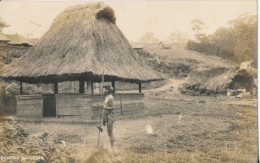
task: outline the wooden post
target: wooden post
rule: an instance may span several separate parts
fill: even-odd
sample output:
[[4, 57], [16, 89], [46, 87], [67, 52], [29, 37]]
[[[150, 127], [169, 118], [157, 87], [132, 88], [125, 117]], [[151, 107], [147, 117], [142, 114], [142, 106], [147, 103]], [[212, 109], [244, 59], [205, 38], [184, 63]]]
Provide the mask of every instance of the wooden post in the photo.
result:
[[94, 93], [93, 81], [91, 79], [91, 91], [93, 95]]
[[143, 92], [142, 91], [141, 83], [139, 83], [139, 93]]
[[122, 94], [120, 92], [120, 105], [121, 115], [123, 115], [123, 111], [122, 100]]
[[79, 83], [79, 93], [84, 93], [84, 83], [85, 85], [84, 80], [80, 80]]
[[112, 81], [113, 93], [115, 93], [115, 81], [114, 80]]
[[92, 94], [92, 87], [91, 89], [92, 85], [91, 87], [92, 83], [92, 80], [91, 79], [87, 79], [87, 94]]
[[23, 88], [22, 81], [20, 81], [20, 95], [24, 94], [23, 93], [22, 90], [23, 92]]
[[58, 82], [54, 82], [54, 94], [58, 94]]

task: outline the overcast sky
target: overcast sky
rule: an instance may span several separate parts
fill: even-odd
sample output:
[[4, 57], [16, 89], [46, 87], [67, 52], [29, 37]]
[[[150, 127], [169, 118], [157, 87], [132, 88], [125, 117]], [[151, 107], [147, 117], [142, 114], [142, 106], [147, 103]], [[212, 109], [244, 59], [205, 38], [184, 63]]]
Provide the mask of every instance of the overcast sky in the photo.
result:
[[[131, 1], [113, 2], [114, 1], [104, 2], [114, 9], [116, 18], [117, 18], [116, 23], [129, 41], [136, 41], [146, 32], [154, 32], [155, 36], [161, 40], [165, 40], [169, 34], [177, 30], [187, 33], [188, 35], [192, 35], [190, 20], [194, 19], [199, 19], [205, 23], [208, 27], [206, 31], [209, 34], [214, 32], [218, 28], [222, 26], [227, 26], [228, 21], [238, 17], [239, 15], [247, 13], [256, 15], [257, 9], [256, 0], [231, 0], [211, 1], [207, 0], [195, 1], [187, 1], [147, 1], [135, 2]], [[4, 33], [17, 33], [27, 37], [29, 33], [33, 35], [30, 37], [41, 37], [48, 29], [55, 17], [67, 7], [73, 5], [86, 2], [79, 1], [75, 2], [19, 2], [15, 1], [11, 2], [2, 1], [0, 4], [0, 17], [11, 26], [4, 30]]]

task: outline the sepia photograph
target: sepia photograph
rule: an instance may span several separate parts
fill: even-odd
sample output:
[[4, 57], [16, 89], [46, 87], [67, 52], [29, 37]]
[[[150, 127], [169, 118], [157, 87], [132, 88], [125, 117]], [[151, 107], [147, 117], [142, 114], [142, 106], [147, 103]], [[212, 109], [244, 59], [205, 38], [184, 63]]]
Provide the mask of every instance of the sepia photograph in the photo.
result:
[[111, 1], [82, 0], [78, 1], [26, 1], [18, 0], [14, 1], [0, 0], [0, 162], [39, 163], [145, 163], [212, 163], [224, 162], [231, 163], [258, 163], [258, 119], [257, 62], [258, 37], [257, 0], [182, 0], [128, 1], [123, 0]]

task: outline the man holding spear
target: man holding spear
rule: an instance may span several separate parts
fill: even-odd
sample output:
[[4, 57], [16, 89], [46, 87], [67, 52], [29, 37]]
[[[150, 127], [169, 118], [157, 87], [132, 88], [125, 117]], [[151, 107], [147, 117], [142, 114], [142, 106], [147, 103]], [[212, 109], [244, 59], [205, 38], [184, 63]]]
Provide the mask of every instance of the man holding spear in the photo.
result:
[[105, 109], [103, 117], [103, 125], [106, 126], [107, 124], [107, 129], [108, 135], [110, 139], [111, 147], [115, 146], [114, 145], [113, 129], [113, 125], [115, 120], [114, 111], [113, 113], [114, 107], [113, 108], [114, 103], [114, 99], [112, 95], [113, 91], [113, 87], [107, 86], [103, 87], [106, 89], [105, 94], [106, 95], [104, 103], [104, 109]]
[[[100, 122], [98, 127], [97, 127], [99, 131], [98, 142], [98, 148], [99, 146], [100, 136], [100, 132], [103, 132], [103, 130], [101, 126], [101, 113], [105, 108], [103, 116], [103, 125], [106, 126], [107, 124], [107, 129], [108, 135], [110, 139], [111, 146], [113, 149], [114, 143], [113, 130], [113, 126], [115, 119], [113, 111], [114, 109], [113, 105], [114, 103], [114, 99], [112, 95], [113, 91], [113, 87], [107, 86], [105, 86], [103, 87], [104, 80], [104, 71], [102, 76], [101, 93], [101, 101], [100, 118]], [[105, 98], [104, 105], [102, 105], [102, 98], [103, 92], [104, 92]], [[105, 90], [103, 91], [103, 89], [104, 88]]]

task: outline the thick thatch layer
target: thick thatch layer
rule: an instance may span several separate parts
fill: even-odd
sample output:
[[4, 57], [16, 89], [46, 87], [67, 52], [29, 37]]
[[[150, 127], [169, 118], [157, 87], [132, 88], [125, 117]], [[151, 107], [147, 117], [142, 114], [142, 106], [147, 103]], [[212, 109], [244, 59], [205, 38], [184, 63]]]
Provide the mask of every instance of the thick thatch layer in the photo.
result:
[[103, 70], [107, 81], [116, 80], [123, 80], [137, 82], [141, 82], [157, 80], [162, 78], [159, 73], [155, 71], [144, 63], [128, 42], [124, 36], [115, 24], [114, 10], [102, 3], [89, 3], [91, 4], [80, 5], [68, 8], [55, 18], [50, 28], [36, 45], [27, 53], [18, 60], [7, 67], [5, 77], [11, 79], [20, 80], [21, 78], [26, 82], [53, 82], [53, 80], [76, 80], [79, 78], [86, 78], [91, 76], [96, 81], [100, 81]]
[[[215, 92], [226, 92], [227, 89], [239, 89], [237, 87], [233, 87], [237, 82], [241, 83], [242, 81], [246, 87], [247, 91], [251, 91], [251, 88], [252, 90], [254, 84], [254, 80], [253, 76], [244, 69], [236, 68], [226, 68], [220, 67], [222, 68], [215, 68], [208, 70], [197, 72], [191, 72], [188, 80], [189, 80], [191, 85], [197, 85], [199, 89], [203, 89]], [[242, 85], [241, 88], [243, 87]]]

